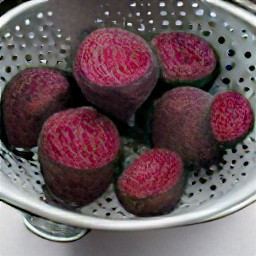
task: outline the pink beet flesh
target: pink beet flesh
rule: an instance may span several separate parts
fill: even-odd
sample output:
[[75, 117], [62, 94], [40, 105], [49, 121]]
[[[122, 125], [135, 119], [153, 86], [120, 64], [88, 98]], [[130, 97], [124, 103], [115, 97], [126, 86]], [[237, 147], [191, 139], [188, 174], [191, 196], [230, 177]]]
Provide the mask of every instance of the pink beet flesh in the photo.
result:
[[73, 71], [76, 79], [83, 93], [89, 102], [93, 104], [104, 112], [122, 121], [129, 123], [130, 119], [133, 114], [147, 98], [155, 86], [159, 75], [159, 71], [156, 59], [146, 42], [138, 36], [130, 32], [120, 29], [106, 28], [96, 30], [86, 37], [79, 47], [75, 58]]
[[201, 79], [209, 75], [213, 72], [215, 68], [217, 63], [213, 49], [209, 45], [206, 41], [194, 35], [186, 33], [178, 32], [174, 32], [176, 33], [161, 34], [152, 40], [152, 43], [155, 47], [161, 64], [163, 76], [166, 81], [175, 81], [173, 82], [182, 81], [193, 81]]
[[145, 75], [152, 63], [151, 53], [148, 46], [146, 44], [140, 37], [127, 31], [119, 29], [113, 29], [99, 29], [91, 33], [82, 43], [78, 54], [79, 56], [81, 72], [93, 83], [105, 87], [118, 87], [131, 83]]
[[96, 110], [86, 107], [81, 107], [83, 108], [71, 109], [57, 113], [47, 120], [43, 128], [43, 134], [41, 139], [44, 143], [44, 149], [48, 156], [55, 161], [71, 168], [84, 169], [95, 169], [106, 165], [116, 157], [119, 150], [120, 144], [118, 132], [113, 123], [107, 118], [98, 113]]
[[46, 185], [52, 195], [57, 199], [76, 206], [82, 206], [91, 202], [100, 196], [107, 188], [111, 182], [115, 166], [118, 160], [120, 141], [117, 129], [110, 119], [98, 113], [95, 109], [88, 107], [79, 107], [81, 108], [71, 109], [61, 112], [56, 113], [47, 120], [44, 125], [40, 136], [38, 153], [41, 166]]
[[159, 195], [164, 193], [171, 189], [180, 179], [183, 171], [183, 165], [180, 157], [174, 153], [167, 150], [161, 149], [156, 149], [146, 153], [133, 162], [124, 172], [121, 176], [118, 181], [118, 186], [121, 191], [129, 196], [134, 197], [141, 199]]
[[223, 143], [235, 141], [247, 135], [253, 125], [253, 111], [251, 106], [248, 100], [238, 92], [224, 92], [219, 94], [215, 97], [211, 107], [211, 125], [213, 133], [215, 137], [218, 141]]
[[3, 101], [4, 123], [9, 143], [14, 146], [19, 147], [32, 147], [37, 145], [39, 133], [45, 120], [54, 113], [64, 109], [69, 99], [70, 89], [68, 81], [60, 72], [46, 68], [33, 68], [22, 71], [11, 80], [4, 93]]

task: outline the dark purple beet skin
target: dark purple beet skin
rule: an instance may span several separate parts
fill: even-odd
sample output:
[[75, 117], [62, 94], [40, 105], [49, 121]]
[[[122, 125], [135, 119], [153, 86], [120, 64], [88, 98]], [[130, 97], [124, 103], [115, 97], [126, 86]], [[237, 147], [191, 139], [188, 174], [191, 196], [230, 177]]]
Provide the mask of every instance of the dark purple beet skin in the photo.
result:
[[177, 154], [165, 149], [154, 149], [147, 152], [138, 158], [122, 173], [117, 182], [116, 191], [118, 199], [124, 208], [129, 212], [142, 217], [155, 216], [167, 213], [174, 209], [174, 208], [180, 199], [183, 193], [186, 179], [185, 179], [182, 160]]
[[88, 36], [84, 40], [80, 45], [76, 54], [73, 70], [74, 75], [81, 89], [87, 100], [105, 112], [122, 121], [129, 123], [130, 119], [133, 114], [147, 98], [155, 86], [159, 76], [159, 71], [156, 59], [150, 48], [142, 38], [130, 32], [121, 29], [113, 28], [105, 28], [94, 31]]
[[188, 33], [180, 32], [173, 32], [171, 33], [161, 34], [154, 38], [151, 42], [155, 49], [158, 57], [162, 72], [163, 79], [167, 82], [175, 84], [184, 83], [184, 82], [188, 85], [192, 84], [196, 87], [201, 87], [211, 79], [211, 75], [214, 71], [216, 67], [217, 63], [216, 57], [214, 52], [210, 45], [203, 39], [197, 36]]
[[206, 92], [200, 89], [191, 87], [178, 87], [166, 93], [160, 98], [156, 105], [153, 120], [153, 143], [156, 147], [169, 149], [180, 155], [185, 164], [207, 165], [219, 155], [219, 146], [216, 140], [215, 140], [211, 131], [209, 112], [212, 101], [212, 97]]
[[211, 127], [215, 138], [219, 142], [225, 146], [233, 146], [237, 143], [242, 141], [248, 134], [253, 128], [254, 118], [254, 113], [249, 101], [242, 95], [240, 93], [232, 91], [226, 91], [228, 92], [223, 92], [216, 95], [211, 106], [210, 115]]
[[47, 118], [54, 113], [64, 109], [69, 101], [70, 96], [70, 86], [67, 80], [61, 73], [55, 70], [46, 68], [30, 68], [22, 71], [15, 76], [6, 87], [3, 96], [3, 117], [5, 130], [9, 144], [15, 147], [20, 147], [29, 148], [37, 145], [38, 137], [43, 124]]
[[39, 145], [39, 159], [46, 185], [50, 192], [59, 200], [75, 206], [82, 206], [91, 202], [101, 195], [107, 188], [110, 184], [112, 180], [113, 171], [118, 160], [120, 141], [118, 132], [115, 126], [111, 120], [99, 113], [94, 109], [90, 107], [79, 107], [81, 108], [71, 109], [57, 113], [50, 117], [45, 123], [40, 134]]

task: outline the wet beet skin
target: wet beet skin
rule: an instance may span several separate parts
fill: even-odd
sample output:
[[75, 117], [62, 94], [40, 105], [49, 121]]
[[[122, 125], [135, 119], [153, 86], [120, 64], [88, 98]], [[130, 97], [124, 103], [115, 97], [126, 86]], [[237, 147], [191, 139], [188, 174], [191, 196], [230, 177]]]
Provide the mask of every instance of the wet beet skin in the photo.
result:
[[3, 96], [3, 117], [5, 130], [9, 144], [15, 147], [20, 147], [29, 148], [37, 145], [38, 137], [43, 124], [47, 118], [54, 113], [64, 109], [69, 101], [70, 95], [70, 86], [66, 78], [58, 71], [46, 68], [32, 68], [24, 70], [19, 73], [10, 81], [5, 90]]
[[216, 74], [217, 61], [212, 47], [203, 39], [197, 36], [188, 33], [180, 32], [171, 32], [173, 33], [160, 34], [151, 41], [152, 44], [157, 54], [161, 69], [163, 78], [165, 82], [171, 83], [175, 86], [182, 85], [188, 85], [196, 87], [202, 87], [214, 78]]
[[206, 92], [200, 89], [191, 87], [178, 87], [164, 94], [159, 100], [156, 105], [153, 120], [153, 143], [156, 147], [169, 149], [175, 152], [181, 156], [185, 164], [189, 165], [194, 164], [198, 165], [211, 163], [211, 161], [219, 155], [219, 147], [217, 141], [215, 140], [211, 131], [209, 112], [212, 101], [212, 97]]
[[88, 107], [79, 107], [81, 108], [71, 109], [57, 113], [50, 117], [45, 123], [40, 134], [39, 147], [39, 159], [46, 185], [50, 191], [57, 199], [76, 206], [82, 206], [91, 202], [101, 195], [108, 187], [112, 179], [113, 170], [118, 159], [120, 144], [119, 134], [115, 126], [111, 120], [99, 113], [95, 109]]
[[159, 71], [156, 59], [150, 48], [142, 38], [130, 32], [121, 29], [113, 28], [105, 28], [94, 31], [88, 36], [84, 40], [80, 45], [76, 54], [73, 70], [74, 75], [81, 89], [87, 100], [105, 112], [122, 121], [129, 123], [130, 119], [133, 114], [147, 98], [153, 89], [157, 81], [159, 75]]
[[117, 196], [120, 202], [126, 210], [138, 216], [155, 216], [170, 212], [178, 202], [183, 193], [185, 184], [185, 179], [182, 160], [177, 154], [165, 149], [154, 149], [142, 155], [138, 158], [122, 173], [117, 182], [116, 190]]
[[214, 136], [218, 142], [226, 146], [233, 146], [237, 143], [242, 141], [248, 134], [253, 128], [254, 119], [254, 115], [253, 110], [249, 102], [244, 96], [237, 92], [228, 91], [217, 94], [214, 98], [211, 108], [210, 116], [211, 126]]

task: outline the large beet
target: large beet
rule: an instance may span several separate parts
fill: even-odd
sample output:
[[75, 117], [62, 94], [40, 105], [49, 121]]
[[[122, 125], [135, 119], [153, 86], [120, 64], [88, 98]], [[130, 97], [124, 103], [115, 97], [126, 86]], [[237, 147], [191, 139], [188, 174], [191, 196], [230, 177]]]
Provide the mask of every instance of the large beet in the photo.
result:
[[140, 106], [150, 94], [156, 83], [159, 75], [157, 62], [150, 48], [142, 38], [130, 32], [121, 29], [113, 28], [106, 28], [96, 30], [86, 37], [79, 47], [75, 58], [73, 72], [76, 79], [88, 101], [98, 107], [105, 112], [125, 122], [129, 122], [132, 115]]
[[217, 72], [216, 68], [217, 66], [217, 61], [212, 47], [203, 39], [197, 36], [188, 33], [180, 32], [171, 32], [173, 33], [161, 34], [159, 35], [151, 41], [157, 53], [162, 72], [163, 79], [167, 82], [175, 86], [180, 85], [188, 85], [196, 87], [201, 87], [203, 86], [214, 78]]
[[142, 155], [137, 159], [122, 173], [117, 182], [116, 190], [117, 196], [120, 202], [127, 211], [139, 216], [154, 216], [163, 214], [171, 211], [179, 201], [181, 196], [183, 193], [186, 179], [184, 173], [182, 160], [177, 154], [165, 149], [156, 149], [149, 151]]
[[210, 124], [209, 112], [212, 101], [212, 97], [206, 92], [200, 89], [191, 87], [178, 87], [164, 94], [157, 102], [153, 120], [153, 144], [160, 148], [166, 148], [178, 153], [186, 164], [208, 164], [218, 155], [219, 149], [218, 144], [212, 135]]
[[82, 108], [71, 109], [57, 113], [50, 117], [45, 123], [40, 134], [39, 147], [39, 159], [46, 184], [49, 190], [56, 198], [73, 205], [80, 206], [88, 204], [101, 195], [107, 188], [111, 181], [114, 168], [118, 157], [120, 142], [118, 131], [112, 121], [106, 117], [98, 113], [95, 109], [88, 107], [80, 107]]
[[54, 113], [64, 109], [70, 98], [70, 86], [66, 78], [59, 72], [55, 70], [46, 68], [30, 68], [22, 71], [15, 76], [6, 87], [3, 97], [3, 119], [7, 138], [10, 144], [15, 147], [32, 147], [37, 145], [37, 142], [40, 131], [45, 120]]
[[216, 95], [212, 103], [210, 116], [211, 126], [214, 136], [218, 142], [226, 146], [233, 146], [237, 143], [244, 139], [253, 128], [254, 119], [254, 115], [253, 110], [249, 102], [244, 96], [237, 92], [228, 91]]

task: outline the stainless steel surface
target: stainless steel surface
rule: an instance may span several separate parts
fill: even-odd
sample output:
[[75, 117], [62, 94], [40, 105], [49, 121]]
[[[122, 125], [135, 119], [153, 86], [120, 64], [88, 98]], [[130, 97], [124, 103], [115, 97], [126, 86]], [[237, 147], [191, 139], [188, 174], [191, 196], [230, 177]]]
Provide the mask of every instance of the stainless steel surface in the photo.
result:
[[73, 256], [129, 256], [133, 255], [146, 256], [171, 256], [169, 255], [179, 256], [254, 256], [256, 251], [256, 218], [255, 214], [256, 210], [256, 203], [255, 203], [236, 213], [216, 221], [196, 225], [156, 230], [135, 232], [129, 231], [119, 231], [121, 232], [95, 230], [79, 240], [71, 243], [54, 243], [38, 237], [32, 234], [26, 230], [22, 222], [22, 218], [19, 212], [3, 203], [0, 204], [1, 210], [0, 226], [1, 234], [1, 246], [0, 251], [2, 256]]
[[47, 220], [43, 218], [36, 216], [31, 215], [27, 213], [22, 214], [24, 215], [23, 220], [26, 227], [32, 232], [41, 237], [52, 241], [59, 242], [68, 242], [77, 240], [81, 238], [89, 232], [89, 230], [65, 225]]
[[235, 2], [234, 3], [239, 5], [244, 8], [254, 13], [255, 15], [256, 13], [256, 2], [252, 3], [254, 2], [247, 0], [231, 0], [231, 2]]
[[[219, 0], [189, 1], [102, 1], [94, 1], [40, 0], [25, 3], [10, 11], [0, 18], [0, 63], [1, 67], [0, 76], [1, 93], [10, 79], [21, 70], [27, 67], [38, 66], [54, 66], [67, 71], [71, 71], [73, 57], [77, 45], [88, 32], [97, 27], [108, 26], [114, 26], [126, 28], [145, 37], [161, 32], [181, 30], [201, 36], [212, 44], [220, 58], [221, 73], [214, 83], [211, 90], [212, 94], [229, 89], [236, 90], [243, 94], [256, 106], [256, 60], [256, 20], [254, 15], [230, 4]], [[171, 213], [163, 216], [151, 218], [138, 218], [126, 212], [118, 202], [111, 185], [104, 195], [93, 203], [83, 208], [78, 212], [73, 212], [48, 204], [44, 201], [43, 180], [37, 159], [36, 148], [34, 149], [33, 158], [29, 161], [15, 155], [1, 142], [1, 199], [13, 205], [32, 213], [57, 222], [74, 226], [86, 228], [116, 230], [140, 230], [185, 225], [208, 221], [225, 216], [242, 208], [256, 200], [256, 148], [255, 144], [256, 134], [254, 130], [243, 143], [238, 145], [235, 149], [228, 150], [219, 166], [212, 166], [208, 169], [195, 170], [189, 180], [186, 190], [178, 207]], [[138, 152], [133, 152], [127, 155], [126, 161], [130, 161]], [[128, 145], [128, 141], [124, 141], [124, 145]], [[126, 146], [128, 153], [130, 149]]]

